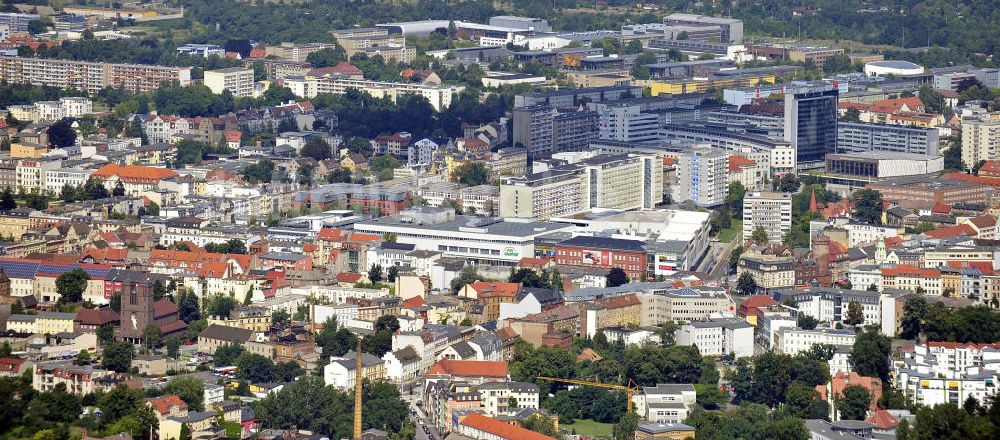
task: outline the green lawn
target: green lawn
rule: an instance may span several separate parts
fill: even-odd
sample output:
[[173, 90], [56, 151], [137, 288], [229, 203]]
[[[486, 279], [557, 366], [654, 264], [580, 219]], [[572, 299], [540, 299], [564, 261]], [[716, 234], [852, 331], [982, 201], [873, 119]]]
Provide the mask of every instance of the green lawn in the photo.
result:
[[613, 425], [609, 423], [602, 423], [587, 419], [576, 419], [573, 424], [560, 423], [559, 426], [560, 430], [565, 430], [572, 433], [575, 430], [576, 435], [583, 435], [595, 438], [611, 438]]
[[730, 228], [719, 231], [717, 238], [722, 242], [728, 243], [730, 242], [739, 235], [742, 234], [742, 220], [732, 219]]

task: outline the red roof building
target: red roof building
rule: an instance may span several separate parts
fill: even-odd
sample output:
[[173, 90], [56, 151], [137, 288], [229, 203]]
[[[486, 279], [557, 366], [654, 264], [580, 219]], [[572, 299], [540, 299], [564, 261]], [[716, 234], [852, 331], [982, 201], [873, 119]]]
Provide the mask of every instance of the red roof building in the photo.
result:
[[486, 416], [478, 413], [471, 413], [465, 417], [459, 422], [458, 431], [464, 436], [476, 439], [505, 440], [555, 440], [554, 438], [540, 433], [523, 428], [517, 425], [506, 423]]
[[509, 375], [508, 362], [504, 361], [455, 360], [451, 359], [442, 359], [433, 364], [428, 370], [425, 376], [450, 376], [456, 378], [461, 378], [472, 382], [479, 383], [503, 380], [507, 380]]
[[980, 168], [978, 174], [979, 176], [988, 177], [1000, 177], [1000, 160], [986, 160]]

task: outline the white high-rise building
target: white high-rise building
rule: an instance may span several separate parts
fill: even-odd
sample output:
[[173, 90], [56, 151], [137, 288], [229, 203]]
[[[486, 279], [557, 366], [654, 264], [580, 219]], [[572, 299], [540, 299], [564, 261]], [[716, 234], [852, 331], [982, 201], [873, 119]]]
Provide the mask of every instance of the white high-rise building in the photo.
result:
[[744, 242], [750, 239], [753, 233], [758, 227], [762, 227], [766, 233], [770, 242], [780, 242], [791, 227], [792, 199], [791, 194], [787, 193], [759, 192], [745, 194], [743, 205], [743, 231], [742, 236]]
[[724, 203], [727, 190], [728, 166], [728, 155], [726, 151], [720, 149], [702, 146], [697, 146], [690, 151], [678, 154], [676, 168], [677, 184], [672, 187], [672, 197], [674, 201], [679, 203], [688, 200], [694, 202], [697, 206], [706, 207], [716, 206]]

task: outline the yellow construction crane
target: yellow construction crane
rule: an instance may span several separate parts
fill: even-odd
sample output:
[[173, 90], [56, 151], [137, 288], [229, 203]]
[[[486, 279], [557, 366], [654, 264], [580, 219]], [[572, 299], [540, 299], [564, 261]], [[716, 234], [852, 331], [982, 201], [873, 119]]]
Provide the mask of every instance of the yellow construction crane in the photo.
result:
[[573, 384], [577, 385], [590, 386], [626, 391], [627, 395], [627, 409], [630, 414], [633, 409], [633, 403], [632, 398], [634, 394], [638, 389], [638, 385], [630, 379], [628, 381], [628, 385], [619, 385], [573, 379], [560, 378], [541, 376], [537, 376], [536, 379]]

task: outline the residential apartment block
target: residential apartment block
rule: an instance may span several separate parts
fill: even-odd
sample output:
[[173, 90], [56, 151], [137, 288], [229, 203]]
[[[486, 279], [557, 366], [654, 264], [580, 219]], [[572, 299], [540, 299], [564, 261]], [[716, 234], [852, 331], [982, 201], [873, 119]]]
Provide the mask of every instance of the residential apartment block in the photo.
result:
[[232, 67], [232, 68], [204, 71], [204, 84], [216, 94], [221, 94], [224, 90], [228, 90], [234, 97], [252, 97], [254, 94], [254, 74], [253, 69], [249, 68]]
[[973, 398], [982, 404], [998, 392], [997, 385], [1000, 374], [1000, 344], [966, 344], [946, 342], [925, 342], [902, 350], [903, 359], [894, 361], [892, 366], [895, 385], [911, 403], [928, 406], [934, 406], [940, 404], [951, 404], [960, 405], [969, 398]]
[[0, 56], [0, 80], [11, 83], [49, 86], [65, 89], [78, 89], [92, 93], [96, 93], [105, 87], [120, 87], [133, 92], [146, 92], [156, 90], [163, 81], [176, 81], [181, 85], [188, 85], [191, 81], [191, 67], [173, 67], [153, 65], [115, 64], [55, 59], [27, 58]]
[[686, 346], [696, 345], [702, 356], [711, 356], [734, 355], [736, 358], [753, 355], [753, 326], [741, 320], [728, 318], [693, 322], [680, 326], [675, 332], [675, 338], [677, 345]]
[[769, 242], [780, 243], [791, 226], [792, 204], [792, 198], [790, 193], [754, 192], [745, 194], [743, 205], [743, 223], [742, 238], [744, 242], [748, 241], [758, 228], [762, 228], [767, 234]]
[[349, 89], [355, 89], [366, 92], [377, 98], [388, 98], [395, 102], [403, 95], [412, 94], [422, 96], [427, 99], [435, 110], [440, 111], [448, 107], [453, 97], [462, 91], [465, 87], [442, 85], [429, 85], [417, 83], [398, 83], [374, 81], [356, 79], [346, 75], [333, 75], [307, 76], [289, 76], [285, 78], [284, 85], [290, 88], [297, 97], [312, 98], [321, 93], [344, 94]]
[[576, 163], [521, 177], [502, 179], [500, 191], [500, 214], [504, 217], [546, 219], [578, 213], [597, 208], [622, 210], [651, 209], [662, 203], [663, 182], [661, 161], [653, 155], [599, 155]]
[[989, 114], [963, 118], [962, 123], [962, 160], [966, 167], [971, 167], [981, 161], [1000, 159], [1000, 113], [991, 113]]

